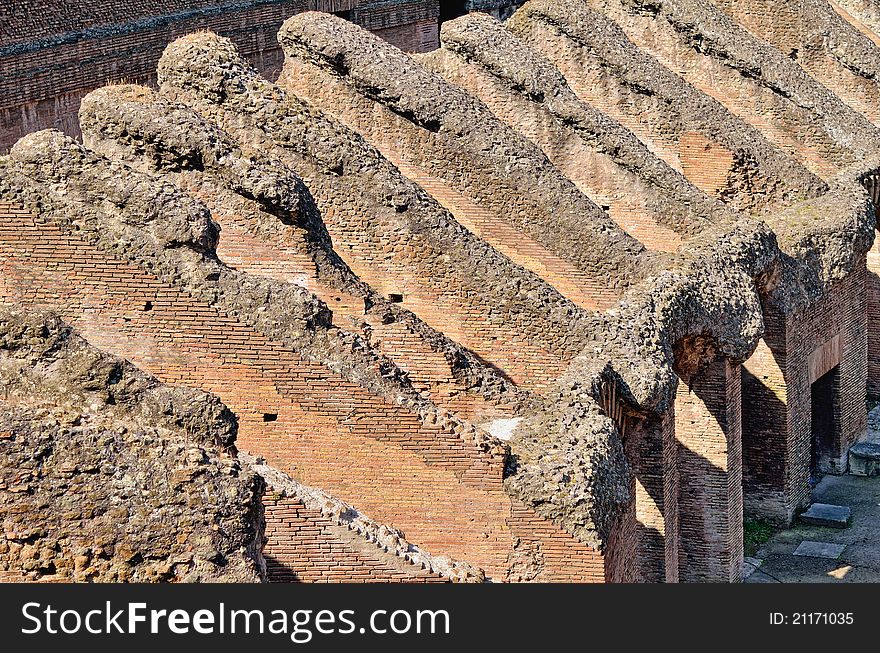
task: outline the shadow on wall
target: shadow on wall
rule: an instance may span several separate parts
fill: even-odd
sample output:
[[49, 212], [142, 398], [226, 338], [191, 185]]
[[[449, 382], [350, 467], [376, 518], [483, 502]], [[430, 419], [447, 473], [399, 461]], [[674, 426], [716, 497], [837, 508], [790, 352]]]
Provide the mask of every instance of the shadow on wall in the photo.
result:
[[779, 427], [787, 423], [786, 405], [778, 396], [776, 391], [744, 367], [742, 371], [742, 403], [745, 408], [742, 413], [743, 482], [745, 514], [750, 517], [771, 518], [774, 522], [785, 523], [787, 518], [783, 513], [787, 513], [787, 507], [783, 505], [786, 454], [785, 430]]
[[[665, 581], [663, 574], [659, 574], [660, 570], [650, 568], [652, 562], [644, 559], [646, 547], [651, 551], [659, 553], [665, 551], [665, 535], [655, 528], [646, 525], [636, 520], [635, 529], [636, 542], [638, 543], [637, 552], [641, 566], [637, 572], [638, 582], [661, 583]], [[659, 561], [655, 560], [655, 564]]]
[[[636, 496], [638, 518], [634, 528], [638, 546], [639, 582], [663, 582], [671, 577], [690, 582], [705, 580], [736, 580], [743, 553], [742, 525], [743, 515], [741, 501], [737, 496], [735, 485], [741, 483], [735, 459], [726, 469], [677, 439], [671, 443], [675, 462], [669, 466], [665, 459], [668, 452], [658, 450], [664, 440], [662, 425], [656, 421], [641, 428], [646, 438], [628, 442], [627, 453], [637, 483], [644, 493]], [[666, 570], [668, 564], [675, 564], [675, 570]], [[646, 523], [645, 519], [661, 521]], [[676, 477], [667, 478], [669, 472]]]
[[264, 554], [266, 565], [268, 582], [273, 583], [293, 583], [302, 582], [296, 571], [289, 566], [268, 554]]
[[722, 358], [712, 360], [689, 378], [687, 383], [680, 381], [675, 403], [679, 502], [679, 578], [680, 582], [735, 581], [740, 579], [743, 554], [743, 506], [741, 438], [742, 405], [741, 398], [741, 366]]
[[702, 455], [679, 442], [678, 450], [679, 482], [679, 543], [678, 554], [680, 582], [716, 582], [726, 579], [737, 579], [743, 556], [742, 520], [743, 516], [742, 506], [732, 497], [736, 494], [728, 479], [733, 470], [723, 469]]
[[831, 460], [835, 452], [835, 444], [842, 440], [840, 429], [840, 366], [838, 365], [811, 384], [811, 440], [810, 479], [811, 487], [816, 485], [825, 471], [831, 471]]

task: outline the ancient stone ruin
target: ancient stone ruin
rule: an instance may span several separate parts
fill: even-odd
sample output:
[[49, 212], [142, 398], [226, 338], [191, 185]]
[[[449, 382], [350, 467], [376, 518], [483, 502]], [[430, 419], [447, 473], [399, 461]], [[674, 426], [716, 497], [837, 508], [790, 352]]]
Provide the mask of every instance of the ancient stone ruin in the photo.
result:
[[344, 16], [308, 11], [289, 16], [278, 33], [279, 75], [267, 75], [231, 39], [203, 29], [178, 37], [165, 48], [150, 84], [114, 83], [92, 91], [81, 102], [76, 129], [37, 131], [20, 138], [0, 160], [0, 465], [0, 578], [36, 580], [180, 581], [611, 582], [739, 581], [742, 577], [744, 516], [787, 525], [808, 505], [816, 477], [847, 472], [849, 451], [866, 433], [866, 397], [880, 398], [880, 304], [880, 257], [873, 245], [880, 191], [880, 2], [805, 0], [785, 6], [766, 0], [534, 0], [469, 4], [457, 19], [440, 15], [439, 48], [401, 48]]
[[90, 91], [113, 80], [149, 84], [155, 83], [156, 64], [166, 45], [175, 38], [199, 30], [210, 30], [231, 38], [242, 53], [262, 74], [274, 80], [285, 58], [275, 36], [283, 21], [296, 13], [311, 10], [330, 11], [369, 30], [408, 52], [430, 51], [438, 47], [438, 20], [459, 15], [466, 9], [509, 12], [523, 0], [469, 0], [480, 7], [465, 7], [460, 3], [435, 0], [133, 0], [123, 3], [113, 0], [90, 0], [84, 3], [65, 0], [4, 0], [0, 7], [0, 149], [2, 154], [25, 133], [53, 127], [73, 136], [80, 136], [77, 114], [81, 99]]

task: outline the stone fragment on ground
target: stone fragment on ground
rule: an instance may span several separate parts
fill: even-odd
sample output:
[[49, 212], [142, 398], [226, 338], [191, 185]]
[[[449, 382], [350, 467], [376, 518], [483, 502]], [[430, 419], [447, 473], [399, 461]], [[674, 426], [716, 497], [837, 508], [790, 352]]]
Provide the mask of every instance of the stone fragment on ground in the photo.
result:
[[793, 555], [798, 556], [814, 557], [832, 559], [838, 559], [845, 548], [845, 545], [825, 542], [811, 541], [806, 540], [801, 542], [795, 550]]
[[763, 562], [761, 559], [749, 556], [745, 556], [743, 560], [743, 571], [742, 575], [743, 581], [754, 573], [754, 572], [758, 570]]
[[850, 523], [852, 516], [852, 512], [849, 507], [822, 503], [812, 503], [809, 509], [800, 515], [800, 521], [807, 524], [835, 528], [846, 528]]

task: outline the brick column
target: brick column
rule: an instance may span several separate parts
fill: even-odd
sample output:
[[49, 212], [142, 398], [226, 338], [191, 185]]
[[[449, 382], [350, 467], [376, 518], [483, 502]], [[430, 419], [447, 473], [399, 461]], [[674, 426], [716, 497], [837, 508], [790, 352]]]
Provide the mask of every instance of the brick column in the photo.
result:
[[639, 582], [640, 578], [639, 524], [636, 516], [635, 483], [633, 478], [632, 488], [633, 492], [633, 500], [627, 504], [614, 524], [602, 549], [606, 583], [630, 583]]
[[875, 241], [872, 248], [867, 255], [866, 295], [867, 299], [867, 319], [873, 328], [869, 329], [867, 337], [868, 354], [867, 391], [869, 396], [876, 399], [880, 397], [880, 328], [876, 325], [880, 324], [880, 235], [875, 235]]
[[678, 582], [678, 499], [677, 448], [674, 429], [674, 409], [670, 408], [661, 415], [649, 415], [645, 419], [628, 422], [625, 445], [626, 454], [633, 468], [635, 479], [635, 505], [639, 563], [638, 576], [642, 582]]
[[746, 516], [767, 519], [778, 525], [789, 525], [794, 514], [790, 485], [786, 473], [794, 444], [790, 437], [788, 405], [789, 399], [785, 373], [787, 354], [785, 318], [781, 313], [764, 308], [765, 334], [753, 355], [744, 363], [742, 373], [742, 404], [743, 487]]
[[721, 358], [712, 362], [686, 383], [680, 382], [675, 407], [675, 428], [679, 451], [679, 577], [682, 582], [738, 582], [741, 578], [743, 551], [742, 438], [741, 423], [741, 383], [740, 366]]
[[[840, 333], [841, 354], [838, 380], [839, 384], [838, 405], [840, 420], [838, 427], [839, 436], [832, 444], [829, 469], [831, 473], [842, 474], [848, 471], [848, 448], [865, 436], [867, 431], [867, 414], [864, 399], [867, 393], [869, 335], [878, 330], [878, 324], [869, 321], [868, 302], [868, 286], [875, 281], [876, 275], [869, 274], [865, 266], [861, 265], [840, 284], [842, 301], [839, 308], [841, 324]], [[875, 318], [876, 314], [872, 313], [870, 317]]]

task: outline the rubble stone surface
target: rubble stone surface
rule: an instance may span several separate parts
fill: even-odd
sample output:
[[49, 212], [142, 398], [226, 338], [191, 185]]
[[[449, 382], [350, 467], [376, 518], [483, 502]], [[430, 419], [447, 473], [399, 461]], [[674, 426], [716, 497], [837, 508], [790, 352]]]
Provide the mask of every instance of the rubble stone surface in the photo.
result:
[[3, 389], [0, 412], [0, 517], [4, 529], [0, 541], [0, 568], [37, 580], [47, 576], [74, 581], [129, 582], [258, 582], [264, 577], [262, 497], [265, 481], [237, 460], [234, 445], [237, 423], [232, 413], [215, 398], [200, 391], [165, 386], [126, 362], [95, 350], [56, 317], [0, 308], [0, 379]]

